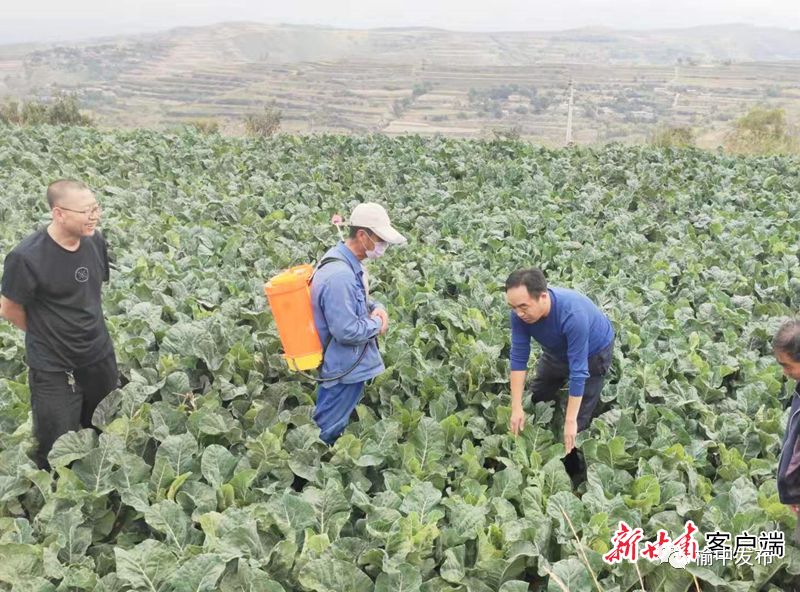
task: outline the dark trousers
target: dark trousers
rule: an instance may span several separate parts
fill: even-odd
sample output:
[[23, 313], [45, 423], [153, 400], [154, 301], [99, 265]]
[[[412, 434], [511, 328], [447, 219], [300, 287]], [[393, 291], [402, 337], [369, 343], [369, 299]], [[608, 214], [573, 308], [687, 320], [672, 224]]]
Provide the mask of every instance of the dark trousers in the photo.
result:
[[365, 381], [351, 384], [337, 384], [327, 388], [321, 384], [318, 388], [316, 404], [312, 417], [320, 429], [320, 439], [330, 446], [334, 444], [349, 422], [350, 416], [360, 400], [363, 393]]
[[92, 416], [98, 404], [113, 390], [118, 387], [119, 379], [115, 355], [112, 354], [90, 366], [75, 369], [72, 373], [72, 381], [68, 372], [59, 371], [53, 372], [30, 368], [28, 377], [31, 396], [31, 405], [33, 421], [33, 429], [38, 445], [35, 455], [35, 461], [40, 468], [48, 470], [49, 466], [47, 459], [48, 454], [57, 438], [68, 432], [92, 427]]
[[[608, 346], [589, 358], [588, 365], [590, 375], [586, 382], [577, 420], [579, 433], [589, 426], [600, 398], [606, 375], [610, 369], [613, 358], [613, 340]], [[567, 381], [569, 377], [569, 366], [567, 361], [562, 361], [544, 352], [539, 358], [536, 368], [536, 374], [529, 388], [532, 394], [532, 403], [540, 402], [555, 401], [559, 392]], [[585, 463], [582, 457], [582, 453], [576, 448], [564, 458], [564, 464], [570, 476], [575, 477], [585, 472]]]

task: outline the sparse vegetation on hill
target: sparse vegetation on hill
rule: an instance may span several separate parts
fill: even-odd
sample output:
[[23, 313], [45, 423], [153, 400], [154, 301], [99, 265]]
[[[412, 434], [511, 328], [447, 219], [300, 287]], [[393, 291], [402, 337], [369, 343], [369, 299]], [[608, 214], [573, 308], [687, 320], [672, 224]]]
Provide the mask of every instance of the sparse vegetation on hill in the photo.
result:
[[273, 105], [265, 105], [261, 112], [246, 116], [245, 121], [245, 128], [248, 134], [257, 137], [269, 137], [275, 134], [280, 128], [282, 115], [281, 111]]
[[800, 146], [797, 130], [787, 122], [785, 111], [781, 109], [754, 108], [735, 122], [733, 130], [727, 136], [726, 145], [727, 149], [733, 152], [751, 154], [775, 154], [796, 152]]
[[190, 121], [187, 125], [193, 128], [199, 132], [206, 134], [219, 133], [220, 129], [220, 125], [218, 121], [210, 119], [199, 119]]
[[52, 125], [93, 126], [95, 122], [91, 117], [80, 112], [78, 101], [74, 95], [60, 95], [49, 101], [30, 100], [20, 102], [12, 100], [8, 100], [0, 106], [0, 123], [9, 125], [30, 126], [48, 124]]
[[653, 146], [661, 148], [674, 147], [682, 148], [685, 147], [690, 147], [695, 145], [695, 134], [691, 127], [685, 127], [679, 126], [677, 127], [663, 127], [656, 130], [650, 137], [649, 142]]

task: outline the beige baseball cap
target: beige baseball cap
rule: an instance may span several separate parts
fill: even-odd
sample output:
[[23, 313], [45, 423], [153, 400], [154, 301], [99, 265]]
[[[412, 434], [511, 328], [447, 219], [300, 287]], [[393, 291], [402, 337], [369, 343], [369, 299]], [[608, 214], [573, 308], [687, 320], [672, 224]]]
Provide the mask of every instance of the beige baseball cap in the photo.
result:
[[382, 239], [388, 243], [395, 245], [401, 245], [406, 243], [407, 239], [391, 226], [389, 217], [385, 209], [380, 204], [368, 202], [362, 203], [355, 207], [348, 222], [350, 226], [356, 226], [370, 229]]

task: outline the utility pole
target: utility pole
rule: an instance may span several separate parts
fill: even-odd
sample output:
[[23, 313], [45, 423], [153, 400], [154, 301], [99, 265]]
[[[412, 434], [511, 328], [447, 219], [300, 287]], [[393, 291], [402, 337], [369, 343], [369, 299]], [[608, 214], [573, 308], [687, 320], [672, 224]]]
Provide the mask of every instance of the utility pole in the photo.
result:
[[572, 134], [573, 102], [574, 98], [574, 89], [572, 80], [570, 77], [569, 88], [568, 115], [567, 121], [566, 138], [566, 144], [567, 146], [571, 145], [573, 141]]
[[[677, 86], [679, 74], [679, 66], [677, 63], [674, 67], [674, 75], [672, 80], [670, 81], [669, 86]], [[672, 106], [673, 109], [676, 109], [678, 106], [679, 97], [680, 93], [676, 90]]]

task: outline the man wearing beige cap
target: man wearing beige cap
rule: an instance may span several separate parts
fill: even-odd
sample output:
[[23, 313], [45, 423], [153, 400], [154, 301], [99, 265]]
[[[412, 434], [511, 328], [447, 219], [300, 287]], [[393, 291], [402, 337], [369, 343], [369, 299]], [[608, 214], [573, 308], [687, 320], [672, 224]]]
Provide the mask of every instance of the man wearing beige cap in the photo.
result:
[[391, 224], [384, 207], [374, 203], [361, 203], [354, 209], [348, 222], [350, 228], [349, 236], [328, 251], [318, 265], [311, 284], [311, 294], [315, 324], [324, 347], [324, 357], [313, 418], [321, 430], [320, 438], [331, 446], [342, 432], [363, 393], [365, 382], [380, 374], [385, 368], [378, 349], [376, 338], [388, 331], [389, 319], [384, 307], [369, 297], [363, 261], [382, 257], [389, 245], [402, 245], [407, 241]]

